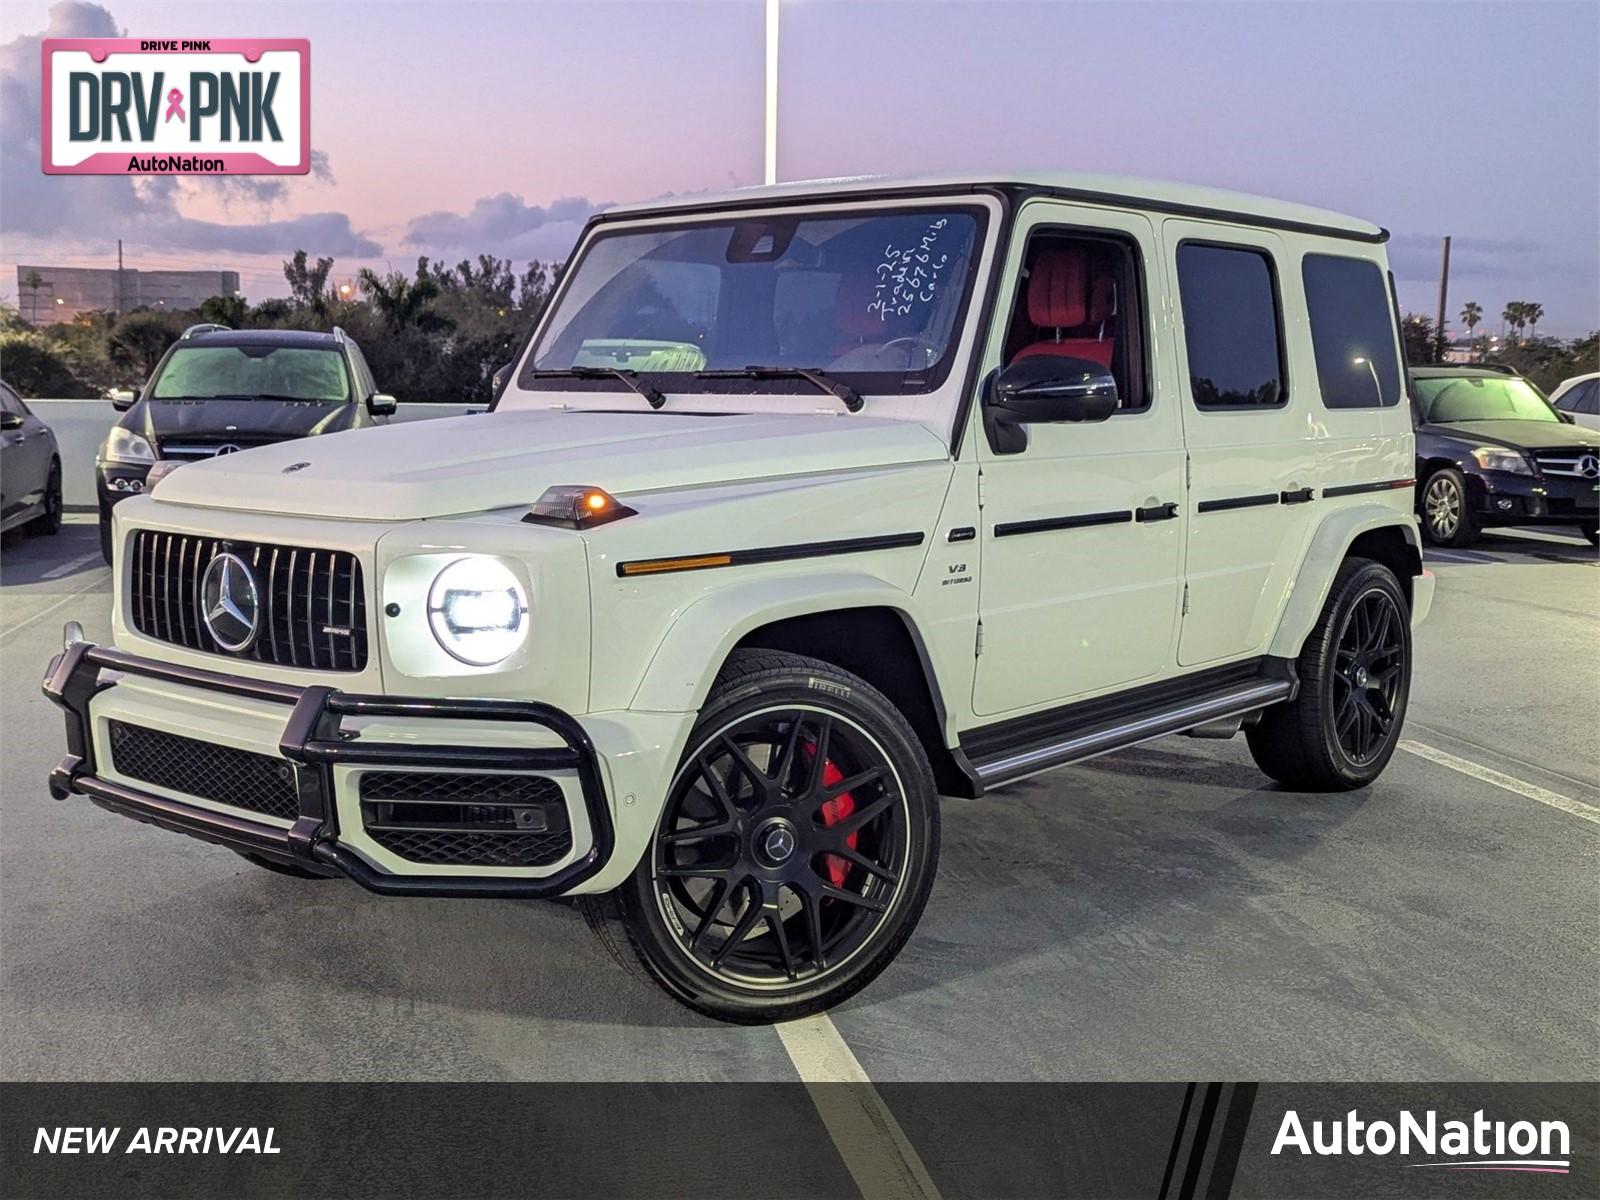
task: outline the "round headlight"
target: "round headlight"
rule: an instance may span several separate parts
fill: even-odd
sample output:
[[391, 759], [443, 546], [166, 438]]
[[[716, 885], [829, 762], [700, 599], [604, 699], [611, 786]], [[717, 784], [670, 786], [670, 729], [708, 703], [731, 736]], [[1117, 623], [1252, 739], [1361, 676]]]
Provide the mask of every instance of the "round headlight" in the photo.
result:
[[428, 614], [431, 631], [441, 647], [455, 659], [473, 666], [492, 666], [507, 659], [525, 642], [529, 624], [527, 597], [519, 580], [502, 562], [492, 558], [476, 556], [458, 559], [444, 568], [434, 579], [428, 595]]

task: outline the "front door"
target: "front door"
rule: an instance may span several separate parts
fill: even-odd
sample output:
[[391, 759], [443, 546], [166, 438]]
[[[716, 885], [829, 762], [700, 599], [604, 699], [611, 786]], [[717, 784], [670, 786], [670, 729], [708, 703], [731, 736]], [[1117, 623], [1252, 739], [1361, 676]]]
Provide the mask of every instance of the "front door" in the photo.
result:
[[1118, 384], [1119, 410], [1101, 423], [1032, 423], [1019, 450], [977, 433], [981, 479], [980, 643], [973, 697], [974, 713], [985, 716], [1010, 715], [1149, 679], [1169, 668], [1180, 600], [1185, 502], [1182, 433], [1167, 370], [1155, 366], [1154, 347], [1169, 342], [1163, 310], [1148, 299], [1163, 294], [1161, 261], [1152, 224], [1143, 216], [1037, 200], [1022, 208], [986, 363], [992, 367], [1043, 355], [1108, 367]]

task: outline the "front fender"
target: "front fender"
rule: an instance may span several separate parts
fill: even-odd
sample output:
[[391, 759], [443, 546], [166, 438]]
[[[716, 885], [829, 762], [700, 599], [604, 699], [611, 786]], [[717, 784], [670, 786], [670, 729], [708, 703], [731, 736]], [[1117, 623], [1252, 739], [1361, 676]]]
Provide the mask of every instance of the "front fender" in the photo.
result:
[[1420, 576], [1422, 549], [1416, 519], [1408, 507], [1403, 510], [1387, 504], [1372, 502], [1343, 508], [1327, 516], [1315, 532], [1268, 651], [1271, 656], [1293, 658], [1298, 656], [1305, 640], [1312, 630], [1327, 600], [1335, 575], [1357, 538], [1371, 531], [1391, 527], [1398, 528], [1416, 557], [1415, 574]]
[[753, 580], [708, 594], [684, 610], [670, 627], [657, 648], [629, 707], [635, 710], [670, 712], [696, 711], [703, 705], [716, 675], [729, 653], [751, 631], [776, 621], [825, 611], [877, 607], [899, 611], [914, 631], [921, 628], [913, 597], [879, 578], [858, 572], [831, 572], [798, 578], [788, 577]]

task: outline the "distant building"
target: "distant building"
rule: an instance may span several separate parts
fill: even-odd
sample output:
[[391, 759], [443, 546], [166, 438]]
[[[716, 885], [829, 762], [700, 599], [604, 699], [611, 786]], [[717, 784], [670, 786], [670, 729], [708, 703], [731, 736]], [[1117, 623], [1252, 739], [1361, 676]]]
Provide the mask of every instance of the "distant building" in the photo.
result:
[[212, 296], [235, 296], [240, 290], [239, 272], [219, 270], [155, 270], [59, 267], [21, 264], [17, 266], [18, 307], [22, 318], [37, 326], [72, 320], [81, 314], [98, 311], [122, 313], [139, 308], [192, 310]]

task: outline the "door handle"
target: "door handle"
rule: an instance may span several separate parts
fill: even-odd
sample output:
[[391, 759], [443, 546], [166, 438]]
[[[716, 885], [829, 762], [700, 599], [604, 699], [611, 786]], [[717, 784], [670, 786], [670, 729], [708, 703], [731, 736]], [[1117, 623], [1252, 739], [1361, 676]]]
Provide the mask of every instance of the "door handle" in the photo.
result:
[[1178, 504], [1174, 502], [1169, 502], [1147, 507], [1142, 507], [1135, 510], [1136, 521], [1147, 522], [1174, 519], [1178, 516]]
[[1281, 503], [1287, 505], [1308, 502], [1314, 498], [1314, 489], [1310, 487], [1304, 487], [1293, 491], [1281, 491], [1279, 498]]

